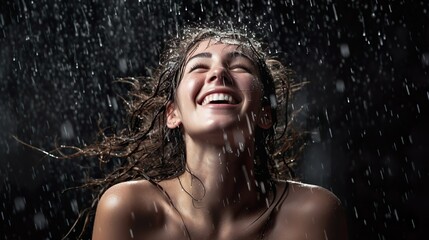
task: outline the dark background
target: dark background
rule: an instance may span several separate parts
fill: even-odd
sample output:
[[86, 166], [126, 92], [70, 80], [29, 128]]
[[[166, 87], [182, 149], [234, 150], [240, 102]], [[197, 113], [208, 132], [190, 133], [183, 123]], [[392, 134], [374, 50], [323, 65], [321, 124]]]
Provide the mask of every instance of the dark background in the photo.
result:
[[0, 0], [0, 218], [2, 239], [60, 239], [72, 224], [79, 211], [88, 206], [89, 192], [62, 190], [81, 184], [96, 163], [88, 159], [60, 160], [44, 158], [42, 154], [19, 144], [11, 136], [45, 149], [53, 149], [56, 144], [71, 144], [80, 146], [95, 139], [98, 119], [103, 119], [102, 126], [121, 126], [124, 114], [119, 95], [126, 94], [126, 87], [112, 82], [119, 77], [147, 75], [156, 64], [165, 39], [175, 35], [181, 27], [190, 23], [213, 21], [217, 24], [242, 21], [252, 29], [264, 32], [274, 54], [295, 71], [297, 80], [310, 82], [298, 95], [293, 107], [303, 109], [298, 117], [312, 136], [303, 158], [298, 161], [297, 173], [303, 181], [321, 185], [333, 191], [343, 202], [347, 212], [351, 239], [427, 239], [423, 233], [429, 224], [428, 160], [429, 154], [429, 4], [426, 0], [414, 1], [334, 1], [298, 0], [275, 1], [191, 1], [185, 4], [172, 1], [103, 0], [79, 1], [40, 0]]

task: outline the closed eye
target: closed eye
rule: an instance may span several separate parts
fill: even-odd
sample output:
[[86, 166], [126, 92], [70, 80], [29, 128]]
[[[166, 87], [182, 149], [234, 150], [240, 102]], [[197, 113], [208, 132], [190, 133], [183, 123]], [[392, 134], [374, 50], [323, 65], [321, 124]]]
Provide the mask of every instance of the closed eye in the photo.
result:
[[244, 65], [233, 65], [229, 67], [230, 70], [234, 72], [245, 72], [252, 73], [252, 72], [249, 67], [248, 67]]
[[189, 72], [192, 72], [198, 69], [205, 70], [207, 70], [209, 67], [207, 65], [203, 64], [194, 64], [196, 65], [192, 65], [192, 68], [191, 66]]

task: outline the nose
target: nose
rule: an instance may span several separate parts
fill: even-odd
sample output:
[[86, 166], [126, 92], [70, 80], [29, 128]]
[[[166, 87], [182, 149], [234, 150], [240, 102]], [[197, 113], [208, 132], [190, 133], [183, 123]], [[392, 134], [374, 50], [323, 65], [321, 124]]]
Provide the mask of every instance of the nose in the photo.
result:
[[232, 82], [227, 70], [223, 67], [215, 67], [209, 72], [206, 78], [206, 81], [209, 83], [219, 83], [224, 85], [229, 84]]

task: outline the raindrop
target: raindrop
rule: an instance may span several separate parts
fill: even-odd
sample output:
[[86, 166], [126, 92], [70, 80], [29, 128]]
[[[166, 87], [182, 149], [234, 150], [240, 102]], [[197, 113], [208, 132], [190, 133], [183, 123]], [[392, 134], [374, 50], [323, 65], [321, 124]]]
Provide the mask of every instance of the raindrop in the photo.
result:
[[243, 135], [242, 133], [238, 131], [234, 131], [233, 135], [235, 143], [238, 143], [239, 149], [242, 153], [244, 150], [244, 140], [245, 140]]
[[247, 114], [246, 115], [246, 119], [248, 127], [249, 133], [250, 134], [252, 135], [252, 131], [253, 133], [251, 125], [250, 120]]
[[407, 95], [410, 95], [410, 91], [408, 86], [409, 85], [405, 84], [405, 88], [406, 88]]
[[347, 43], [344, 43], [340, 45], [340, 49], [341, 55], [345, 58], [349, 57], [350, 55], [350, 51], [349, 47]]
[[320, 136], [320, 132], [318, 128], [314, 130], [311, 133], [311, 140], [313, 143], [317, 143], [320, 142], [322, 138]]
[[354, 211], [356, 219], [358, 219], [358, 214], [357, 209], [358, 208], [354, 207]]
[[232, 153], [232, 149], [229, 143], [227, 134], [225, 132], [223, 135], [225, 145], [224, 150], [229, 153]]
[[71, 200], [70, 204], [73, 212], [76, 214], [80, 213], [79, 212], [78, 204], [76, 199], [72, 199], [74, 200]]
[[38, 212], [40, 213], [36, 213], [33, 218], [35, 226], [35, 227], [37, 230], [41, 230], [47, 227], [48, 226], [48, 222], [46, 218], [42, 212]]
[[334, 15], [335, 20], [338, 21], [338, 17], [337, 12], [335, 6], [335, 4], [332, 4], [332, 7]]
[[425, 66], [429, 66], [429, 52], [425, 52], [427, 53], [423, 53], [422, 56], [421, 60], [424, 67]]
[[107, 95], [107, 100], [109, 108], [110, 107], [112, 107], [112, 104], [111, 99], [109, 95]]
[[409, 135], [408, 138], [409, 138], [409, 142], [412, 144], [413, 144], [413, 140], [411, 135]]
[[269, 98], [270, 98], [270, 104], [272, 109], [276, 109], [277, 107], [277, 103], [276, 96], [273, 94], [271, 94]]
[[101, 47], [103, 47], [103, 45], [100, 34], [98, 32], [97, 37], [98, 35], [99, 45]]
[[24, 197], [16, 197], [14, 200], [15, 209], [17, 212], [21, 211], [25, 209], [26, 201]]
[[264, 195], [266, 192], [265, 186], [263, 181], [261, 181], [260, 185], [261, 191]]
[[134, 238], [133, 232], [132, 229], [129, 229], [131, 239], [132, 238]]
[[325, 109], [325, 116], [328, 123], [330, 123], [329, 116], [327, 109]]
[[73, 138], [75, 136], [74, 133], [73, 127], [71, 123], [68, 120], [62, 124], [60, 129], [61, 133], [62, 140], [63, 139], [68, 140]]
[[251, 188], [250, 183], [247, 171], [245, 166], [243, 164], [242, 169], [242, 170], [244, 174], [247, 184], [248, 189], [250, 192]]
[[121, 58], [120, 60], [119, 58], [119, 68], [122, 73], [126, 73], [128, 69], [126, 60], [125, 58]]
[[344, 81], [340, 80], [339, 79], [336, 83], [336, 90], [339, 92], [344, 92], [345, 88], [345, 86]]

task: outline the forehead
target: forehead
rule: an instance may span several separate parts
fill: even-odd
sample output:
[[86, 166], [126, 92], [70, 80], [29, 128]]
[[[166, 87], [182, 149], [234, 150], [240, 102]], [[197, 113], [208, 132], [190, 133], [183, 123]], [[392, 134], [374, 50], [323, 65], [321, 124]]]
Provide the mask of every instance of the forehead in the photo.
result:
[[225, 53], [229, 53], [234, 52], [239, 53], [248, 57], [249, 59], [254, 60], [254, 55], [250, 47], [243, 43], [233, 39], [224, 39], [220, 40], [212, 39], [207, 39], [198, 43], [187, 55], [188, 59], [200, 53], [205, 52], [213, 52], [221, 55]]

